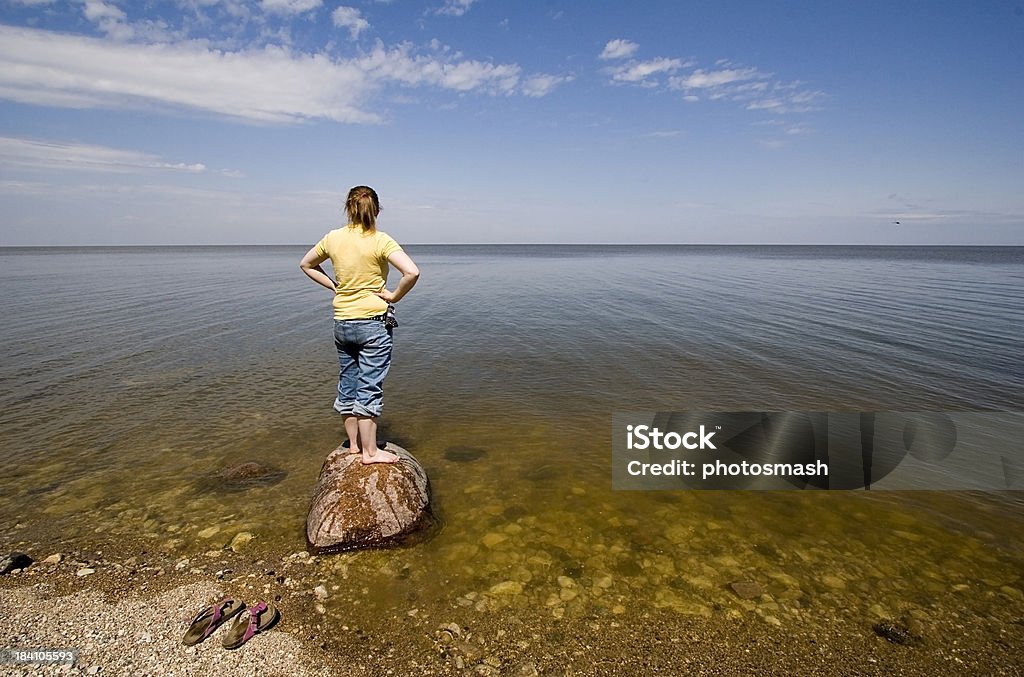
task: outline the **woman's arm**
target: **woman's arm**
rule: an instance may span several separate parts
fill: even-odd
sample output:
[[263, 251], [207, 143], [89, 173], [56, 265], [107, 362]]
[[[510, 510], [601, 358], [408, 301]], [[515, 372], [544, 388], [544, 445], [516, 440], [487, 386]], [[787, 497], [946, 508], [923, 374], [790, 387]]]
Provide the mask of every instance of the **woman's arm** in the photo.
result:
[[396, 303], [408, 293], [416, 283], [420, 274], [419, 269], [408, 255], [403, 251], [397, 251], [388, 256], [388, 261], [401, 272], [402, 276], [394, 292], [385, 289], [375, 294], [389, 303]]
[[301, 260], [299, 265], [303, 272], [314, 281], [332, 291], [336, 291], [335, 281], [325, 273], [320, 264], [327, 260], [328, 256], [322, 256], [316, 252], [316, 246], [307, 252]]

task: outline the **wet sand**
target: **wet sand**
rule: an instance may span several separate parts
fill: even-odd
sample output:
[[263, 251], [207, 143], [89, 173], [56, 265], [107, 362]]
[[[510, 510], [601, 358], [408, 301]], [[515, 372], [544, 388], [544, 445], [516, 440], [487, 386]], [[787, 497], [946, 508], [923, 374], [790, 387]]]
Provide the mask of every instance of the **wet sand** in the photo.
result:
[[[950, 598], [939, 610], [891, 619], [909, 630], [905, 645], [887, 641], [873, 629], [874, 621], [853, 610], [835, 607], [809, 622], [780, 621], [776, 626], [753, 614], [740, 617], [717, 610], [709, 617], [642, 605], [553, 617], [550, 608], [517, 604], [497, 593], [485, 604], [433, 605], [430, 614], [410, 603], [408, 609], [370, 626], [323, 613], [321, 601], [337, 592], [316, 584], [337, 568], [338, 556], [313, 557], [302, 551], [249, 555], [226, 550], [185, 560], [144, 552], [114, 554], [109, 543], [103, 552], [64, 552], [60, 563], [37, 562], [21, 572], [0, 577], [0, 608], [4, 609], [4, 647], [80, 647], [80, 664], [70, 672], [109, 674], [209, 674], [211, 670], [236, 674], [425, 675], [549, 675], [748, 674], [847, 675], [1023, 674], [1019, 651], [1024, 644], [1024, 601], [1015, 587], [993, 591], [983, 587], [947, 591]], [[183, 647], [179, 641], [195, 611], [225, 593], [251, 603], [264, 598], [280, 607], [283, 620], [272, 630], [232, 653], [220, 647], [221, 631], [196, 648]], [[4, 666], [0, 674], [64, 674], [68, 667]], [[47, 554], [29, 552], [41, 561]], [[374, 585], [369, 579], [352, 585]]]

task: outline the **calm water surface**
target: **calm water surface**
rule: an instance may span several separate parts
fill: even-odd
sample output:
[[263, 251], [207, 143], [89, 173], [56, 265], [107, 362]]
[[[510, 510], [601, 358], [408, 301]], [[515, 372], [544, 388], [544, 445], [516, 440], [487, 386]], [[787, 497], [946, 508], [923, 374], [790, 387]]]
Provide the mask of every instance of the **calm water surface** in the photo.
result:
[[[1024, 410], [1024, 248], [782, 247], [413, 247], [407, 249], [424, 272], [420, 284], [400, 306], [393, 369], [386, 386], [384, 432], [413, 452], [428, 469], [443, 529], [418, 547], [340, 555], [325, 575], [332, 590], [328, 611], [372, 627], [408, 610], [438, 616], [454, 608], [480, 614], [515, 605], [549, 609], [552, 617], [585, 613], [634, 614], [655, 606], [701, 616], [755, 614], [769, 623], [807, 622], [837, 610], [934, 613], [961, 604], [949, 591], [966, 589], [996, 606], [1023, 586], [1022, 501], [1015, 495], [611, 491], [610, 416], [616, 410]], [[296, 265], [306, 247], [0, 249], [0, 462], [0, 522], [67, 549], [97, 537], [135, 536], [182, 558], [220, 548], [241, 530], [254, 533], [253, 552], [300, 551], [308, 498], [322, 460], [341, 440], [341, 421], [331, 410], [336, 380], [329, 293], [305, 279]], [[227, 494], [204, 481], [212, 472], [252, 459], [284, 468], [288, 477], [276, 485]], [[758, 601], [741, 600], [726, 587], [736, 578], [755, 578], [770, 594]]]

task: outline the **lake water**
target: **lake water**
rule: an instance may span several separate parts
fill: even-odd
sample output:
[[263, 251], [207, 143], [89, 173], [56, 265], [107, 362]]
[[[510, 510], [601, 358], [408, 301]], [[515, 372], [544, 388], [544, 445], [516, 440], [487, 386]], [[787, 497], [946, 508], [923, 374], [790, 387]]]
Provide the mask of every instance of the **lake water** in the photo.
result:
[[[618, 492], [611, 490], [611, 413], [634, 410], [1024, 411], [1024, 247], [413, 246], [406, 248], [423, 271], [421, 282], [400, 306], [394, 362], [385, 390], [384, 433], [416, 454], [428, 471], [442, 529], [415, 547], [340, 555], [327, 612], [382, 626], [415, 606], [422, 616], [455, 608], [479, 614], [507, 607], [542, 609], [553, 618], [599, 612], [627, 617], [653, 607], [704, 617], [753, 615], [771, 624], [804, 622], [841, 609], [937, 614], [965, 603], [946, 597], [957, 586], [971, 586], [978, 615], [990, 614], [1022, 585], [1024, 504], [1016, 493]], [[222, 546], [241, 530], [255, 534], [254, 553], [302, 550], [305, 510], [323, 457], [342, 440], [341, 420], [331, 409], [337, 381], [329, 293], [306, 279], [296, 266], [306, 247], [213, 247], [0, 249], [0, 463], [0, 524], [65, 549], [97, 539], [137, 538], [184, 558]], [[251, 460], [277, 465], [289, 474], [280, 484], [233, 493], [214, 490], [205, 479], [218, 469]], [[741, 600], [726, 585], [741, 577], [757, 579], [769, 595], [759, 601]]]

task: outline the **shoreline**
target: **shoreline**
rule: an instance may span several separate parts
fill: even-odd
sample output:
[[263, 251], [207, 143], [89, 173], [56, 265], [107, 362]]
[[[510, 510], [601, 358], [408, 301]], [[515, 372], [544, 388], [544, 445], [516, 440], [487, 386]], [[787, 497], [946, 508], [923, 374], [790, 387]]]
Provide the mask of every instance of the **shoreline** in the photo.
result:
[[[322, 613], [318, 600], [332, 592], [311, 587], [335, 569], [337, 555], [313, 556], [303, 551], [260, 556], [224, 550], [174, 562], [171, 557], [105, 556], [101, 553], [69, 552], [56, 564], [37, 561], [22, 572], [0, 576], [0, 607], [7, 609], [5, 648], [81, 648], [78, 666], [1, 666], [0, 674], [146, 674], [205, 675], [229, 661], [233, 672], [292, 675], [560, 675], [645, 675], [659, 670], [701, 674], [884, 675], [983, 674], [1006, 675], [1021, 674], [1012, 647], [1024, 645], [1024, 603], [1007, 590], [1001, 615], [979, 622], [955, 609], [900, 619], [911, 629], [912, 640], [903, 645], [887, 641], [872, 630], [872, 623], [842, 608], [821, 608], [814, 623], [770, 622], [750, 613], [742, 617], [715, 612], [711, 618], [648, 605], [623, 615], [594, 612], [555, 618], [544, 608], [519, 608], [512, 602], [494, 605], [482, 614], [455, 604], [439, 618], [411, 611], [382, 620], [385, 632], [337, 621]], [[225, 593], [251, 604], [265, 598], [281, 610], [281, 623], [234, 652], [219, 646], [223, 628], [197, 647], [182, 647], [180, 640], [196, 610]]]
[[[274, 564], [225, 549], [190, 558], [176, 558], [143, 550], [129, 557], [104, 555], [106, 551], [58, 553], [60, 562], [36, 561], [24, 570], [0, 576], [0, 608], [15, 610], [4, 620], [9, 629], [2, 648], [64, 647], [81, 649], [78, 664], [70, 673], [206, 675], [223, 668], [225, 659], [250, 674], [342, 675], [328, 653], [317, 647], [320, 617], [305, 601], [312, 591], [298, 590], [295, 573], [313, 559], [303, 551]], [[192, 648], [181, 645], [181, 639], [198, 610], [226, 595], [245, 601], [248, 607], [264, 600], [278, 607], [283, 617], [269, 632], [258, 634], [238, 650], [230, 651], [220, 645], [229, 623], [223, 624], [210, 638]], [[61, 666], [0, 666], [0, 674], [65, 674], [68, 668]]]

